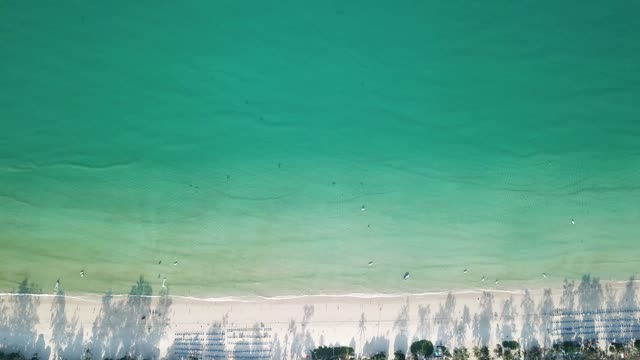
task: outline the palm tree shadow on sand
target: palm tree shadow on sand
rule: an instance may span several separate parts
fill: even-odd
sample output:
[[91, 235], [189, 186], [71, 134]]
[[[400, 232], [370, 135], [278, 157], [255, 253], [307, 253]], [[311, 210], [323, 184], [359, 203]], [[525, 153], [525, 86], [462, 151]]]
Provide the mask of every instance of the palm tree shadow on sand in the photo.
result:
[[37, 312], [40, 302], [38, 295], [42, 293], [40, 288], [25, 278], [18, 286], [13, 295], [5, 302], [0, 302], [0, 348], [9, 353], [13, 352], [21, 354], [25, 356], [36, 356], [39, 358], [49, 358], [51, 350], [45, 343], [43, 334], [38, 334], [35, 328], [40, 321]]
[[406, 354], [408, 349], [409, 335], [409, 323], [410, 319], [409, 314], [409, 302], [407, 298], [407, 302], [402, 307], [399, 312], [398, 316], [395, 321], [393, 327], [397, 332], [394, 342], [393, 349], [394, 353], [398, 351]]
[[83, 337], [84, 333], [84, 329], [79, 323], [78, 314], [74, 313], [70, 320], [66, 313], [66, 299], [63, 290], [58, 290], [54, 296], [51, 307], [51, 342], [53, 355], [54, 359], [58, 359], [81, 358], [85, 350]]
[[152, 307], [153, 302], [151, 286], [141, 275], [126, 297], [117, 298], [109, 292], [103, 296], [101, 309], [93, 324], [91, 337], [87, 348], [92, 358], [107, 359], [130, 357], [159, 358], [160, 354], [159, 343], [164, 336], [169, 325], [169, 310], [172, 302], [167, 289], [161, 290], [156, 305]]

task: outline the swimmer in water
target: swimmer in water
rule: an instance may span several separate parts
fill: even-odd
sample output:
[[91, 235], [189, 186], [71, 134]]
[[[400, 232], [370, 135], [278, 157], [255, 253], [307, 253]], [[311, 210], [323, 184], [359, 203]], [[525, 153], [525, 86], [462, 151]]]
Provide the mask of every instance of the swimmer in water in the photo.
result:
[[80, 271], [80, 276], [83, 277], [85, 276], [85, 271], [83, 270]]
[[403, 277], [403, 280], [407, 280], [410, 276], [409, 272], [406, 272]]

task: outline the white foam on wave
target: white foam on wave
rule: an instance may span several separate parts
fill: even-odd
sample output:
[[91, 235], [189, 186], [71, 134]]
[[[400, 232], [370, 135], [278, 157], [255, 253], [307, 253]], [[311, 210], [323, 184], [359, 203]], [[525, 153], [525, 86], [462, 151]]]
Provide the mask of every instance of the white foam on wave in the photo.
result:
[[[494, 289], [466, 289], [468, 290], [453, 291], [449, 292], [443, 291], [415, 293], [359, 293], [337, 294], [312, 294], [290, 295], [266, 296], [255, 295], [249, 296], [232, 296], [210, 297], [202, 297], [179, 295], [167, 295], [172, 299], [177, 299], [204, 302], [226, 302], [249, 303], [259, 301], [288, 301], [306, 299], [319, 299], [323, 298], [340, 299], [390, 299], [410, 297], [440, 297], [447, 296], [449, 293], [454, 295], [477, 294], [485, 292], [494, 292], [518, 294], [522, 294], [524, 291], [495, 290]], [[68, 295], [64, 294], [65, 298], [78, 300], [88, 302], [95, 302], [100, 301], [105, 295], [94, 294]], [[11, 293], [0, 293], [0, 296], [22, 296], [45, 297], [55, 297], [62, 295], [50, 294], [33, 294]], [[122, 298], [130, 296], [129, 294], [109, 294], [110, 297], [117, 298]], [[138, 295], [144, 298], [160, 298], [164, 295]]]
[[[177, 299], [202, 302], [225, 302], [248, 303], [262, 301], [291, 301], [305, 299], [319, 299], [323, 298], [338, 299], [361, 299], [365, 300], [378, 299], [388, 299], [412, 297], [443, 297], [449, 294], [456, 295], [465, 295], [487, 293], [502, 293], [518, 295], [524, 294], [525, 289], [504, 289], [482, 288], [474, 288], [470, 289], [465, 289], [449, 291], [439, 291], [415, 293], [403, 292], [405, 293], [358, 293], [336, 294], [299, 294], [268, 296], [257, 295], [202, 297], [182, 295], [167, 295], [172, 299]], [[81, 294], [63, 295], [65, 298], [78, 300], [88, 302], [100, 302], [106, 294], [87, 294]], [[51, 294], [27, 294], [6, 292], [0, 294], [0, 296], [22, 296], [45, 297], [54, 297], [62, 295]], [[630, 280], [624, 281], [612, 281], [608, 283], [615, 284], [615, 288], [623, 288], [619, 285], [627, 284]], [[131, 295], [125, 293], [123, 294], [109, 294], [108, 296], [115, 298], [123, 298]], [[165, 295], [139, 295], [140, 297], [151, 298], [160, 298]], [[550, 287], [554, 289], [561, 289], [561, 287]], [[631, 282], [640, 282], [640, 281], [635, 279]], [[540, 287], [539, 289], [543, 289], [548, 287]]]

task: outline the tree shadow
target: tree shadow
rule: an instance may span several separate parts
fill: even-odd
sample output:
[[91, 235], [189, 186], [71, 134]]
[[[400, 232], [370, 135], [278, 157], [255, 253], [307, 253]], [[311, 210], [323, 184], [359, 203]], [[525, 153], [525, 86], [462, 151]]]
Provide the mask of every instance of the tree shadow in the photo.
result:
[[288, 355], [287, 350], [289, 346], [289, 336], [290, 336], [287, 332], [284, 336], [284, 338], [282, 348], [282, 359], [287, 360], [288, 360]]
[[362, 312], [360, 319], [358, 323], [358, 331], [360, 339], [361, 342], [366, 335], [366, 319], [365, 314], [366, 313]]
[[488, 292], [483, 292], [479, 299], [479, 311], [474, 316], [472, 326], [472, 335], [476, 346], [488, 346], [491, 339], [490, 335], [491, 333], [491, 322], [494, 316], [493, 311], [493, 295]]
[[35, 328], [39, 321], [37, 311], [40, 301], [37, 295], [42, 293], [41, 289], [27, 279], [24, 279], [15, 291], [15, 295], [11, 296], [6, 304], [3, 303], [0, 307], [3, 315], [0, 316], [1, 325], [0, 326], [0, 348], [7, 352], [14, 352], [28, 356], [34, 355], [40, 358], [49, 358], [51, 350], [44, 342], [44, 338], [42, 334], [38, 334]]
[[316, 346], [311, 334], [309, 330], [307, 330], [304, 336], [304, 348], [310, 350], [316, 349], [315, 348]]
[[304, 334], [302, 343], [304, 348], [312, 351], [315, 347], [315, 343], [311, 335], [309, 328], [309, 319], [313, 316], [314, 312], [314, 305], [304, 305], [304, 314], [302, 322], [302, 329]]
[[367, 341], [366, 341], [363, 347], [363, 355], [369, 357], [367, 356], [372, 356], [376, 354], [381, 352], [388, 353], [389, 349], [389, 340], [382, 336], [376, 336]]
[[601, 312], [603, 315], [603, 327], [604, 339], [609, 342], [628, 342], [633, 339], [640, 338], [640, 324], [636, 315], [640, 309], [637, 300], [634, 279], [632, 276], [626, 284], [619, 299], [617, 292], [609, 283], [605, 287], [606, 312]]
[[599, 339], [600, 334], [600, 328], [596, 322], [598, 321], [603, 309], [604, 299], [602, 287], [598, 278], [592, 277], [588, 274], [583, 276], [578, 289], [578, 308], [582, 317], [581, 322], [576, 329], [576, 338], [583, 340]]
[[637, 315], [640, 310], [636, 294], [635, 278], [631, 277], [626, 284], [619, 302], [619, 310], [623, 316], [623, 319], [620, 324], [622, 331], [622, 339], [640, 339], [640, 321], [637, 316]]
[[133, 286], [125, 299], [115, 299], [109, 291], [103, 296], [101, 309], [93, 325], [89, 348], [93, 357], [100, 358], [121, 358], [127, 356], [132, 357], [159, 358], [160, 350], [158, 346], [160, 340], [164, 335], [169, 324], [169, 309], [172, 302], [166, 289], [161, 290], [155, 309], [152, 309], [152, 286], [141, 275], [139, 279]]
[[4, 299], [0, 297], [0, 348], [4, 348], [7, 343], [7, 334], [9, 333], [8, 326], [8, 321], [7, 316], [8, 312], [7, 307]]
[[209, 327], [204, 337], [205, 345], [203, 351], [204, 357], [207, 358], [219, 360], [224, 360], [228, 359], [228, 356], [225, 341], [226, 334], [225, 332], [226, 320], [223, 316], [223, 322], [213, 322]]
[[420, 339], [428, 339], [430, 334], [430, 320], [431, 312], [430, 305], [424, 306], [419, 304], [418, 315], [418, 325], [417, 329], [416, 334]]
[[405, 354], [407, 352], [409, 339], [408, 336], [409, 312], [409, 304], [408, 300], [402, 307], [399, 312], [399, 314], [394, 323], [393, 328], [398, 331], [394, 341], [394, 352], [401, 351]]
[[50, 341], [52, 345], [53, 358], [57, 359], [80, 358], [84, 351], [84, 329], [79, 323], [78, 315], [75, 311], [70, 321], [67, 317], [66, 310], [66, 298], [63, 290], [58, 289], [52, 300], [51, 311], [51, 319], [50, 323], [51, 331], [51, 337]]
[[225, 330], [226, 322], [226, 315], [222, 323], [218, 321], [213, 322], [209, 327], [204, 334], [200, 332], [184, 331], [176, 332], [174, 339], [171, 345], [167, 350], [167, 354], [166, 359], [191, 359], [195, 358], [200, 359], [209, 359], [224, 360], [228, 359], [228, 351], [225, 341], [227, 335]]
[[575, 293], [575, 282], [564, 279], [563, 292], [560, 301], [560, 318], [558, 324], [553, 324], [552, 330], [552, 335], [557, 335], [564, 341], [572, 341], [576, 339], [577, 335], [576, 328], [577, 322], [575, 314], [576, 314]]
[[290, 358], [295, 360], [299, 359], [303, 350], [302, 347], [302, 343], [301, 339], [302, 337], [299, 333], [296, 325], [294, 320], [291, 320], [289, 326], [288, 331], [291, 338], [290, 354]]
[[[271, 354], [271, 359], [274, 360], [279, 360], [283, 359], [283, 352], [282, 348], [280, 344], [279, 338], [277, 334], [275, 334], [273, 340], [273, 342]], [[322, 341], [320, 343], [322, 346]]]
[[529, 349], [530, 348], [539, 347], [536, 334], [536, 330], [539, 326], [540, 319], [536, 311], [535, 302], [529, 290], [525, 290], [521, 304], [521, 307], [523, 311], [523, 322], [520, 336], [523, 348]]
[[516, 332], [516, 327], [515, 322], [517, 314], [515, 307], [513, 304], [513, 296], [504, 301], [501, 316], [501, 321], [500, 330], [497, 335], [498, 335], [498, 339], [502, 341], [507, 340], [513, 340]]
[[262, 324], [256, 322], [251, 329], [246, 329], [249, 331], [239, 331], [234, 346], [232, 353], [232, 358], [235, 360], [266, 360], [271, 358], [271, 342], [269, 338], [268, 332]]
[[[562, 309], [554, 313], [559, 316], [559, 320], [552, 324], [553, 334], [558, 336], [564, 341], [579, 341], [583, 343], [595, 343], [599, 340], [626, 342], [636, 337], [639, 333], [637, 316], [638, 308], [633, 279], [627, 283], [620, 299], [618, 301], [618, 292], [609, 284], [603, 289], [598, 278], [587, 274], [582, 276], [580, 283], [576, 290], [574, 281], [565, 281], [561, 303]], [[578, 300], [576, 306], [576, 295]]]
[[[287, 335], [291, 337], [290, 359], [296, 360], [304, 357], [306, 353], [310, 353], [315, 348], [315, 344], [308, 328], [309, 322], [314, 313], [314, 305], [305, 305], [303, 309], [304, 313], [300, 326], [300, 330], [298, 330], [294, 320], [290, 321], [289, 327]], [[286, 344], [287, 339], [285, 339]]]
[[471, 322], [470, 312], [469, 307], [465, 304], [462, 314], [461, 318], [456, 320], [455, 331], [455, 339], [456, 343], [455, 346], [464, 346], [467, 332], [470, 326]]
[[456, 315], [455, 310], [456, 303], [455, 298], [450, 292], [446, 298], [444, 306], [441, 304], [437, 313], [435, 319], [437, 325], [437, 333], [436, 344], [450, 344], [451, 340], [453, 337], [455, 328], [454, 319]]
[[617, 299], [617, 290], [610, 284], [606, 284], [604, 288], [604, 300], [606, 307], [606, 315], [601, 318], [601, 322], [603, 323], [603, 337], [609, 341], [613, 341], [624, 337], [624, 329], [620, 326], [616, 326], [616, 324], [620, 325], [623, 320], [623, 316], [619, 310], [619, 305]]
[[65, 358], [64, 350], [65, 350], [68, 337], [67, 330], [67, 322], [65, 310], [66, 304], [63, 291], [59, 289], [52, 300], [51, 313], [51, 323], [50, 323], [52, 335], [51, 340], [53, 356], [54, 359]]
[[551, 289], [545, 289], [543, 293], [542, 301], [539, 305], [539, 328], [538, 333], [540, 334], [544, 348], [548, 348], [552, 346], [553, 332], [553, 316], [555, 315], [556, 311], [552, 296], [552, 292]]
[[169, 295], [167, 288], [162, 288], [159, 293], [159, 297], [154, 309], [147, 318], [146, 327], [147, 331], [145, 339], [140, 347], [142, 354], [147, 354], [147, 356], [153, 356], [153, 358], [158, 358], [160, 353], [159, 345], [161, 341], [165, 336], [170, 325], [171, 320], [169, 316], [172, 303], [172, 299]]

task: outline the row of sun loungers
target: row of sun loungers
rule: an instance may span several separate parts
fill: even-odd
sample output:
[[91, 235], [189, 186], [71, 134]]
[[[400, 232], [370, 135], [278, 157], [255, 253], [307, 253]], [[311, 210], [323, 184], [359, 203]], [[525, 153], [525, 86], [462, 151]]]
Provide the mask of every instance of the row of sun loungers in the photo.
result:
[[636, 313], [640, 312], [640, 309], [636, 308], [629, 309], [621, 309], [611, 310], [599, 309], [587, 312], [561, 309], [557, 309], [550, 313], [543, 313], [542, 316], [572, 316], [595, 315], [600, 315], [621, 314]]

